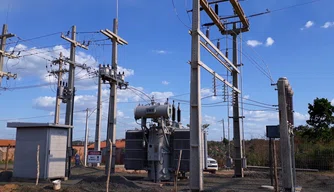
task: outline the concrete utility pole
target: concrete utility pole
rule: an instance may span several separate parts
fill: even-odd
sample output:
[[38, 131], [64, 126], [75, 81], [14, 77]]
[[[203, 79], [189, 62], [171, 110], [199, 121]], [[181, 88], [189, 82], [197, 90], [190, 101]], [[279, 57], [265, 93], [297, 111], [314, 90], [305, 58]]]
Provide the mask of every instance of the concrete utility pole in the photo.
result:
[[222, 123], [223, 129], [223, 133], [222, 142], [225, 138], [225, 130], [224, 119], [222, 119], [221, 121]]
[[18, 57], [11, 54], [7, 53], [5, 48], [6, 46], [6, 40], [15, 36], [15, 34], [9, 33], [8, 32], [8, 28], [7, 24], [4, 24], [3, 26], [2, 33], [0, 36], [1, 41], [0, 48], [0, 86], [1, 88], [2, 79], [3, 77], [7, 77], [7, 79], [11, 78], [15, 78], [14, 79], [18, 76], [16, 74], [12, 74], [9, 72], [3, 72], [4, 57], [8, 57], [9, 59], [18, 58]]
[[61, 96], [62, 92], [61, 91], [63, 87], [62, 82], [62, 77], [63, 73], [67, 72], [67, 70], [65, 69], [63, 69], [63, 56], [61, 52], [59, 58], [59, 59], [53, 61], [53, 64], [57, 64], [59, 65], [59, 69], [57, 71], [53, 71], [50, 73], [57, 74], [58, 81], [57, 84], [57, 93], [56, 98], [55, 113], [54, 122], [55, 124], [59, 124], [60, 109], [60, 105], [62, 98], [61, 100], [62, 94]]
[[[234, 99], [233, 110], [233, 120], [234, 150], [235, 155], [234, 158], [235, 168], [234, 166], [235, 173], [234, 177], [244, 177], [243, 166], [243, 154], [241, 136], [240, 122], [239, 109], [239, 93], [234, 91], [233, 94]], [[235, 67], [238, 67], [238, 52], [237, 39], [239, 32], [236, 28], [236, 23], [233, 23], [233, 27], [234, 33], [231, 34], [233, 38], [233, 61], [232, 61]], [[239, 84], [238, 79], [238, 72], [235, 70], [232, 71], [233, 85], [237, 89]]]
[[[101, 121], [102, 115], [101, 117], [102, 103], [102, 82], [100, 70], [98, 72], [98, 87], [97, 104], [96, 121], [95, 137], [94, 150], [96, 151], [100, 151], [101, 148], [100, 143]], [[97, 163], [96, 166], [98, 166], [101, 164]], [[101, 65], [99, 65], [99, 70], [101, 67]]]
[[[112, 143], [112, 153], [111, 170], [111, 174], [115, 173], [115, 167], [116, 147], [116, 125], [117, 105], [117, 83], [113, 82], [111, 83], [110, 84], [110, 95], [109, 100], [110, 98], [109, 105], [108, 124], [107, 133], [108, 137], [107, 140], [111, 139]], [[114, 38], [112, 41], [112, 68], [116, 71], [117, 71], [118, 53], [118, 49], [117, 42]], [[114, 34], [118, 35], [118, 19], [116, 18], [113, 23], [113, 30]], [[110, 145], [109, 148], [110, 150]]]
[[[73, 112], [74, 104], [75, 88], [74, 86], [75, 70], [76, 65], [75, 61], [76, 47], [78, 46], [87, 50], [89, 49], [84, 45], [83, 45], [76, 41], [76, 26], [72, 26], [72, 33], [71, 38], [66, 37], [62, 33], [61, 38], [71, 43], [70, 56], [70, 65], [69, 69], [68, 86], [68, 91], [70, 95], [70, 97], [67, 102], [66, 109], [65, 125], [73, 125]], [[73, 155], [72, 143], [73, 137], [73, 128], [71, 128], [70, 130], [69, 128], [67, 147], [68, 147], [67, 152], [67, 167], [66, 176], [70, 178], [71, 170], [71, 158]]]
[[290, 111], [288, 113], [288, 107], [287, 105], [289, 101], [291, 102], [290, 98], [294, 94], [288, 82], [287, 78], [284, 77], [279, 79], [277, 83], [278, 93], [279, 116], [280, 140], [281, 163], [282, 165], [282, 179], [283, 191], [290, 192], [294, 191], [294, 185], [293, 170], [292, 168], [293, 164], [292, 159], [290, 135], [292, 130], [290, 130], [290, 126], [288, 125], [289, 121], [292, 121]]
[[200, 66], [200, 36], [197, 34], [200, 29], [200, 2], [197, 0], [193, 0], [192, 28], [191, 61], [190, 63], [191, 67], [190, 107], [190, 160], [190, 189], [193, 191], [203, 191], [203, 153], [201, 152], [202, 144], [202, 131], [201, 127], [202, 123], [201, 108], [201, 103]]
[[89, 110], [87, 107], [86, 112], [86, 120], [85, 133], [85, 137], [84, 152], [84, 165], [86, 168], [87, 164], [87, 159], [88, 143], [89, 135], [88, 120], [89, 116], [88, 112], [89, 114]]
[[[119, 78], [115, 78], [117, 75], [118, 58], [117, 60], [118, 52], [118, 44], [124, 45], [125, 44], [129, 44], [125, 40], [118, 36], [118, 20], [116, 17], [113, 22], [113, 32], [107, 29], [105, 30], [101, 30], [101, 33], [108, 37], [112, 40], [112, 65], [111, 70], [114, 74], [108, 74], [105, 78], [109, 81], [110, 85], [109, 109], [108, 117], [107, 136], [107, 141], [111, 140], [112, 146], [112, 154], [111, 173], [115, 173], [115, 167], [116, 145], [116, 126], [117, 104], [117, 86], [121, 87], [125, 84], [127, 88], [127, 85], [124, 81], [124, 74], [118, 74]], [[107, 152], [106, 156], [109, 157], [110, 150], [111, 146], [107, 142]], [[105, 169], [105, 173], [108, 174], [109, 167], [106, 164]]]

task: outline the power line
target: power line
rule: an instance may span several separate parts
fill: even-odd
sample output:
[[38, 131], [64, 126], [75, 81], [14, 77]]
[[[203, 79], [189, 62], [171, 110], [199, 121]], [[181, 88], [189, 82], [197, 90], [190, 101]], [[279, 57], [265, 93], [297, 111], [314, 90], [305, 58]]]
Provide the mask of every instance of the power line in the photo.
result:
[[285, 7], [277, 9], [270, 11], [270, 13], [276, 12], [292, 8], [300, 6], [309, 4], [314, 3], [319, 1], [321, 0], [312, 0], [314, 1], [304, 2], [306, 3], [301, 3]]
[[174, 9], [174, 11], [178, 19], [186, 28], [191, 29], [191, 27], [190, 27], [181, 20], [181, 18], [180, 18], [175, 5], [174, 0], [172, 0], [172, 4]]
[[[0, 121], [4, 121], [17, 120], [30, 119], [39, 118], [46, 117], [55, 116], [53, 114], [51, 115], [47, 115], [39, 116], [25, 117], [19, 118], [5, 119], [0, 119]], [[83, 112], [87, 110], [80, 110], [78, 111], [74, 111], [74, 113]], [[62, 113], [60, 114], [64, 114], [66, 113]]]
[[14, 44], [20, 42], [25, 42], [34, 40], [43, 38], [52, 36], [63, 33], [61, 32], [56, 32], [54, 33], [48, 34], [35, 37], [27, 39], [22, 39], [24, 38], [16, 37], [20, 40], [13, 42], [7, 43], [7, 45], [12, 44]]
[[[24, 89], [35, 88], [49, 86], [51, 82], [48, 83], [40, 84], [31, 85], [16, 87], [11, 88], [7, 87], [0, 87], [0, 90], [15, 90]], [[88, 77], [86, 78], [76, 79], [76, 81], [84, 80], [86, 79], [90, 79], [93, 77]]]

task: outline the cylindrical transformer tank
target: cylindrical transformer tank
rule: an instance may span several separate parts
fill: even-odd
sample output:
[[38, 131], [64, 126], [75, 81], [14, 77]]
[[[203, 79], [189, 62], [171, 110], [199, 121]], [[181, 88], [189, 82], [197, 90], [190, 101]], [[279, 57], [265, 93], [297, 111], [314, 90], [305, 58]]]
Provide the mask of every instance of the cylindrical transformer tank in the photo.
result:
[[135, 109], [134, 113], [134, 117], [136, 120], [142, 118], [160, 118], [158, 117], [170, 118], [172, 114], [172, 109], [170, 105], [152, 105], [150, 106], [137, 106]]

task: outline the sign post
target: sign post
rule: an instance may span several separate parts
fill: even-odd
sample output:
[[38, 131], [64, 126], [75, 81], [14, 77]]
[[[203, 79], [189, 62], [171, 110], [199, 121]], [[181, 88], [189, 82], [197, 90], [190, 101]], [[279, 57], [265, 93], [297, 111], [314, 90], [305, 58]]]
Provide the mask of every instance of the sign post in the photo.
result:
[[102, 157], [102, 152], [100, 151], [88, 151], [88, 155], [87, 159], [88, 163], [101, 163]]

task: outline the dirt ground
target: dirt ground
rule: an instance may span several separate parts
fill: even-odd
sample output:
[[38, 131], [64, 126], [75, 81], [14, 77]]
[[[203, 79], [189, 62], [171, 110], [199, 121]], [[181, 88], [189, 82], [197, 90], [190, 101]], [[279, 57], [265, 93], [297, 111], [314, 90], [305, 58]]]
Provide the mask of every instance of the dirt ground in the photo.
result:
[[[269, 191], [268, 189], [261, 189], [260, 185], [270, 185], [269, 174], [265, 172], [245, 171], [245, 178], [232, 178], [233, 171], [226, 170], [220, 171], [216, 174], [204, 173], [204, 185], [205, 191], [212, 192], [220, 191], [224, 192]], [[173, 184], [166, 182], [161, 184], [149, 182], [144, 179], [146, 175], [144, 171], [139, 172], [127, 171], [121, 168], [115, 170], [118, 173], [111, 177], [110, 190], [108, 191], [127, 192], [158, 192], [173, 191]], [[72, 176], [70, 180], [66, 181], [62, 181], [60, 192], [102, 192], [106, 191], [106, 177], [102, 169], [76, 167], [72, 169]], [[297, 172], [297, 184], [302, 187], [302, 191], [309, 192], [334, 192], [334, 173], [311, 173]], [[9, 171], [0, 173], [0, 192], [44, 192], [53, 191], [51, 182], [41, 181], [39, 185], [36, 187], [34, 181], [15, 182], [10, 180], [11, 172]], [[189, 180], [182, 180], [178, 182], [178, 191], [189, 191]]]

